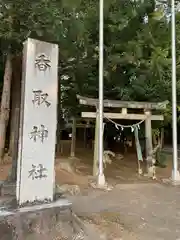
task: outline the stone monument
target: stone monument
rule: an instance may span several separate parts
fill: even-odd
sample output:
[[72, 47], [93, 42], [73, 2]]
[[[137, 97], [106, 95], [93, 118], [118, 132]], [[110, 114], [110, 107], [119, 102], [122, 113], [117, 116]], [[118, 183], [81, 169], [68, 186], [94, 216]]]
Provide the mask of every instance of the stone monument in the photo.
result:
[[18, 150], [17, 178], [16, 187], [16, 199], [12, 196], [0, 197], [0, 240], [22, 240], [26, 239], [33, 240], [49, 239], [47, 240], [60, 239], [75, 239], [81, 231], [81, 227], [73, 216], [71, 206], [73, 205], [65, 198], [61, 198], [61, 193], [55, 194], [54, 191], [55, 182], [54, 161], [55, 157], [57, 106], [58, 76], [58, 45], [32, 39], [28, 39], [24, 44], [23, 65], [23, 70], [21, 100], [21, 110], [19, 135]]
[[20, 128], [19, 136], [18, 159], [17, 173], [16, 194], [16, 198], [19, 205], [36, 202], [53, 201], [53, 193], [55, 178], [54, 167], [56, 136], [57, 114], [57, 103], [58, 81], [58, 45], [40, 41], [29, 38], [24, 44], [23, 63], [23, 73], [21, 99], [21, 105]]

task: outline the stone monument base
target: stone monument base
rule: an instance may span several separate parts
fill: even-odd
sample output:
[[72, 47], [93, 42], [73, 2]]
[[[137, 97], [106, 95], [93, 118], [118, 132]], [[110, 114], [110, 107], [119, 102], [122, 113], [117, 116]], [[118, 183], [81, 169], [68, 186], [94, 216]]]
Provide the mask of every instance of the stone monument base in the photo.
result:
[[16, 208], [8, 204], [8, 205], [0, 203], [0, 240], [44, 240], [65, 239], [69, 240], [78, 233], [77, 226], [74, 225], [72, 219], [71, 203], [66, 199], [59, 199], [51, 203], [37, 205], [27, 206], [29, 207]]
[[7, 181], [1, 181], [0, 184], [0, 195], [1, 197], [8, 196], [14, 196], [15, 198], [16, 194], [16, 183]]

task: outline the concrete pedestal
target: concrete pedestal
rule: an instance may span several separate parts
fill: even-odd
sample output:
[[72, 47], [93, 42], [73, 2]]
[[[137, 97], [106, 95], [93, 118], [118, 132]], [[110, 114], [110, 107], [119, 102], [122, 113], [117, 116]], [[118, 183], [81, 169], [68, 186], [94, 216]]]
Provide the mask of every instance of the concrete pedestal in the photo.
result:
[[3, 206], [1, 202], [0, 213], [0, 240], [41, 240], [68, 239], [72, 239], [72, 236], [76, 235], [77, 230], [73, 225], [71, 208], [71, 204], [68, 200], [64, 199], [60, 199], [52, 203], [37, 205], [20, 208], [16, 208], [10, 204], [4, 204]]

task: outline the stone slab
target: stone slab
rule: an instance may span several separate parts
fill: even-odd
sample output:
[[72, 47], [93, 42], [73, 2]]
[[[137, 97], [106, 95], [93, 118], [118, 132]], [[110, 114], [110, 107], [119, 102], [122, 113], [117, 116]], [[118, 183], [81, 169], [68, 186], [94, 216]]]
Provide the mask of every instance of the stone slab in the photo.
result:
[[54, 164], [55, 154], [56, 136], [57, 114], [57, 102], [58, 80], [58, 45], [29, 38], [24, 44], [23, 57], [23, 65], [21, 100], [21, 111], [19, 132], [19, 136], [17, 173], [16, 198], [20, 205], [27, 202], [46, 201], [53, 201], [53, 188], [55, 180]]

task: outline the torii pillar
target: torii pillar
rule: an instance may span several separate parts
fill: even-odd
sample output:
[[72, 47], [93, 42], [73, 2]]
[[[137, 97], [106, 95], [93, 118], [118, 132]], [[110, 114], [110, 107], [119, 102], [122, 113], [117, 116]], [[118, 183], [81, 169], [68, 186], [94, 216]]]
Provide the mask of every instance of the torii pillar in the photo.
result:
[[[145, 132], [146, 148], [146, 158], [151, 155], [153, 149], [152, 138], [152, 131], [151, 116], [152, 115], [150, 110], [146, 110], [144, 111], [146, 116], [145, 123]], [[149, 167], [147, 164], [147, 171]]]

